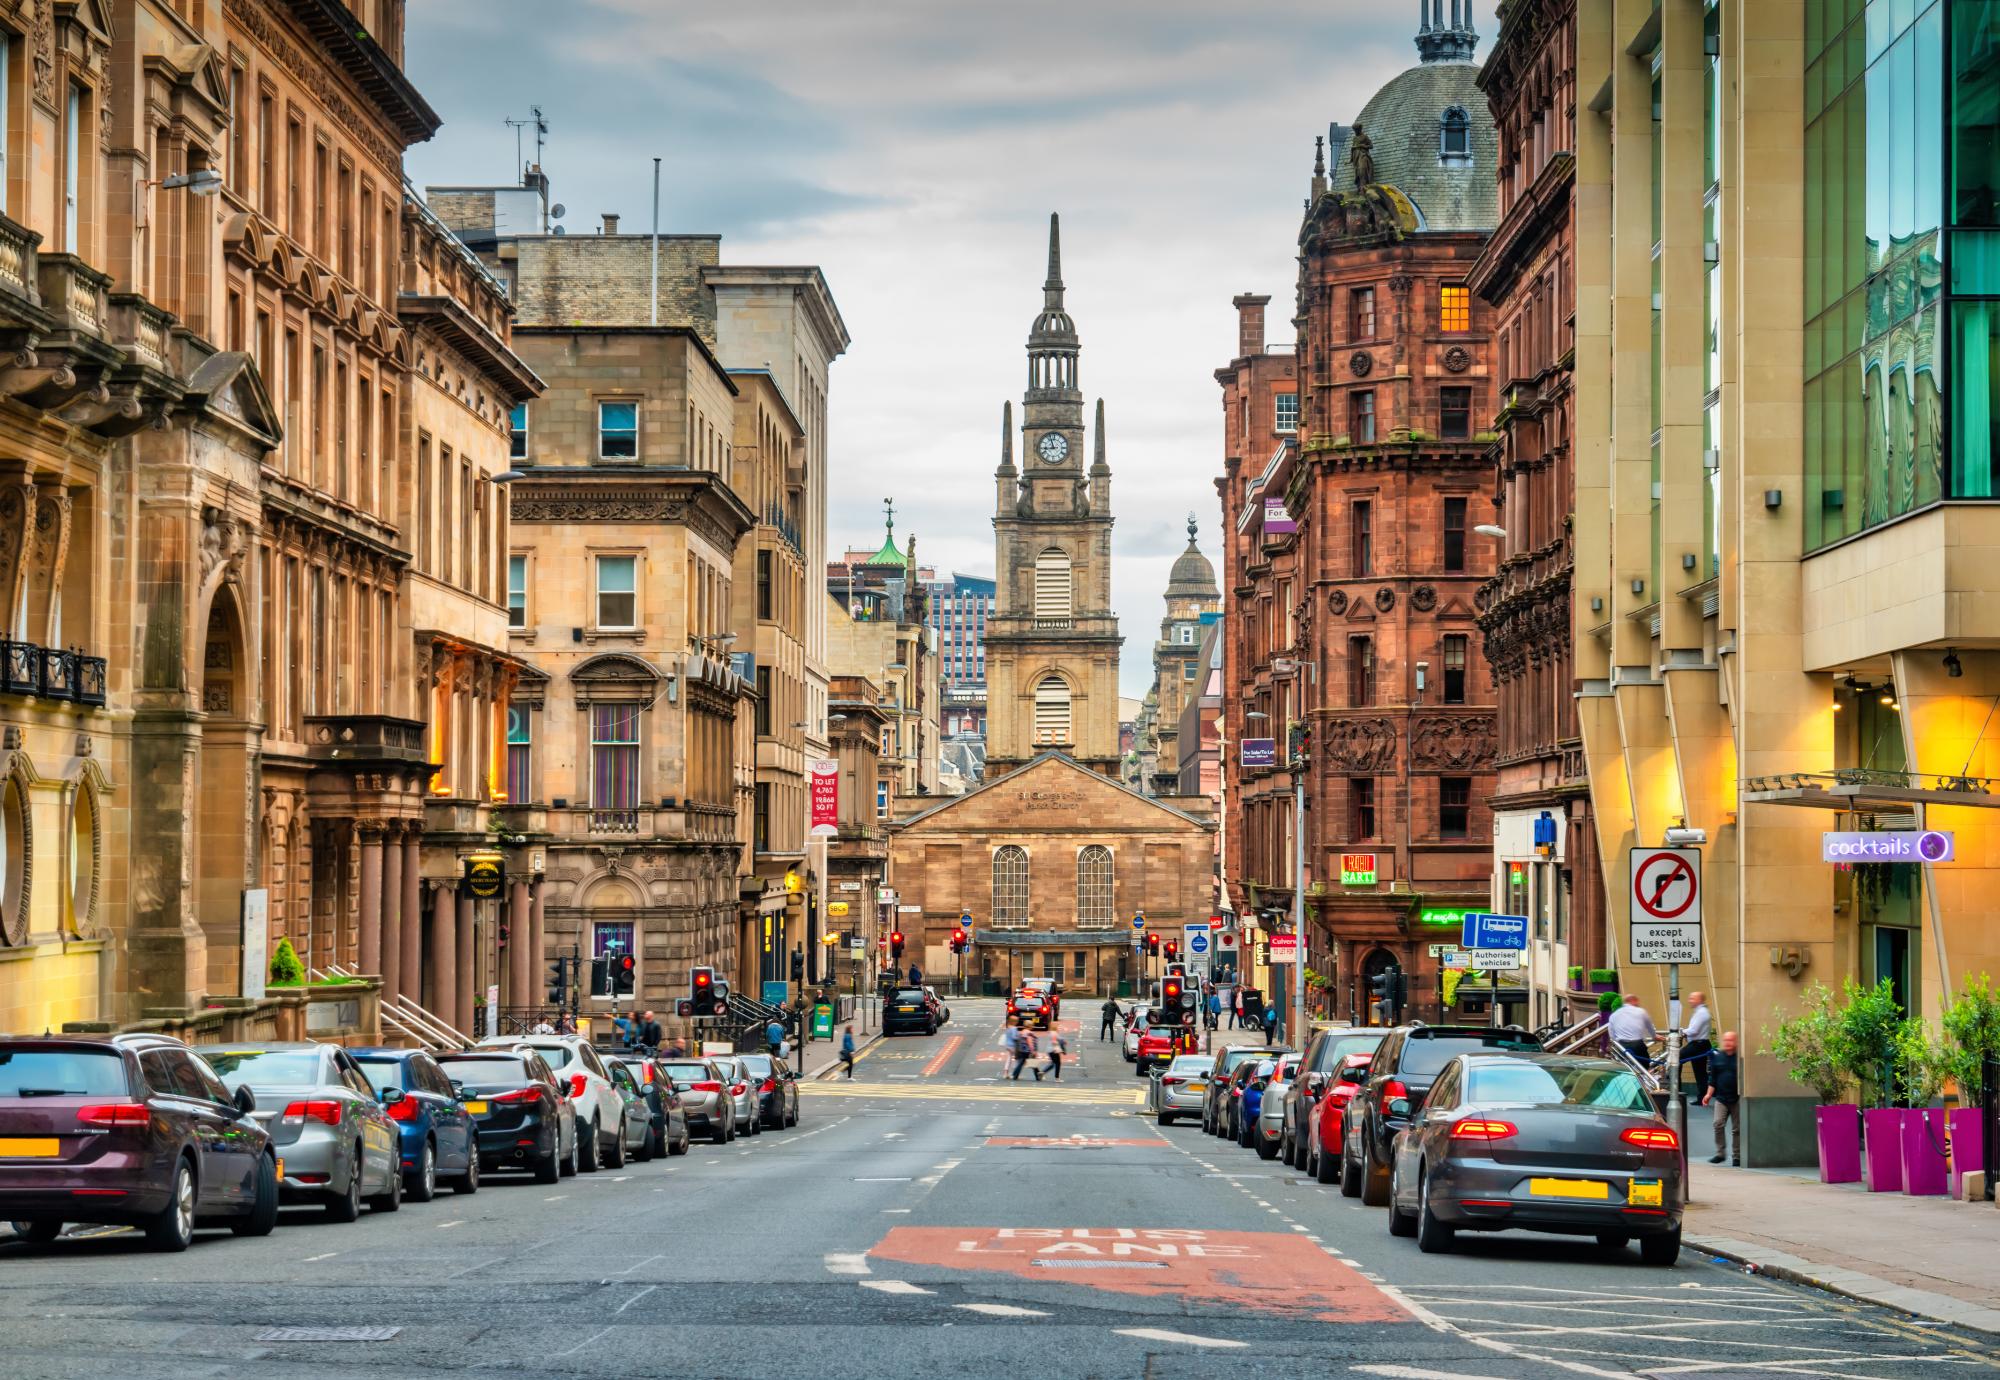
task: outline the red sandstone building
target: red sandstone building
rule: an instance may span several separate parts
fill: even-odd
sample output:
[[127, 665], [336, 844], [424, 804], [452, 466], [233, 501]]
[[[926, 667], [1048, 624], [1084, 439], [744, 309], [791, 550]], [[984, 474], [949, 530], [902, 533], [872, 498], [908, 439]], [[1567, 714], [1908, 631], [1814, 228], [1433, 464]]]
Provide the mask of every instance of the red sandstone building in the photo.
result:
[[[1239, 357], [1220, 374], [1226, 407], [1225, 534], [1227, 813], [1226, 893], [1264, 929], [1292, 910], [1293, 793], [1283, 749], [1292, 724], [1308, 725], [1305, 966], [1325, 982], [1313, 1004], [1337, 1016], [1369, 1020], [1367, 978], [1394, 965], [1410, 976], [1410, 1016], [1437, 1019], [1441, 996], [1429, 944], [1456, 941], [1461, 913], [1488, 906], [1495, 720], [1491, 678], [1481, 651], [1475, 596], [1493, 573], [1494, 546], [1473, 529], [1493, 522], [1490, 443], [1482, 421], [1495, 413], [1489, 309], [1467, 282], [1494, 220], [1495, 141], [1471, 59], [1477, 37], [1433, 2], [1417, 41], [1424, 60], [1376, 93], [1352, 127], [1331, 127], [1331, 158], [1318, 160], [1301, 233], [1295, 352], [1289, 359], [1263, 347], [1262, 298], [1239, 298]], [[1280, 398], [1284, 373], [1299, 385], [1296, 432], [1267, 448], [1266, 400]], [[1277, 738], [1277, 767], [1244, 768], [1242, 740]]]
[[[1569, 969], [1616, 966], [1606, 949], [1602, 886], [1575, 700], [1571, 654], [1574, 484], [1572, 370], [1574, 365], [1575, 0], [1516, 0], [1504, 12], [1495, 50], [1478, 78], [1498, 131], [1498, 225], [1469, 278], [1474, 294], [1491, 306], [1498, 387], [1491, 451], [1500, 558], [1498, 572], [1479, 592], [1480, 625], [1495, 678], [1498, 730], [1492, 866], [1496, 909], [1532, 917], [1526, 1021], [1533, 1026], [1566, 1014]], [[1577, 994], [1594, 1009], [1595, 995]]]

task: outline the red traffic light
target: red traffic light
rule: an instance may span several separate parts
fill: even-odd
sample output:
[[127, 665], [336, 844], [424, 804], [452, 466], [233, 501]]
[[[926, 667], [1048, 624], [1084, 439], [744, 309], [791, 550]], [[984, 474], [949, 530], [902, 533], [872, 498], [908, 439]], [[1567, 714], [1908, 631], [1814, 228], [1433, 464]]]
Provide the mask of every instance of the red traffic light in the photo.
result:
[[698, 991], [708, 990], [712, 985], [713, 978], [711, 970], [706, 968], [698, 968], [693, 971], [693, 986]]
[[627, 955], [620, 958], [620, 966], [623, 972], [631, 972], [634, 968], [635, 962], [632, 956]]
[[904, 935], [899, 931], [895, 931], [891, 933], [890, 940], [892, 945], [902, 945], [904, 942]]
[[1164, 980], [1162, 984], [1162, 994], [1163, 1004], [1170, 1010], [1178, 1007], [1181, 1001], [1183, 992], [1183, 986], [1180, 979], [1171, 977]]
[[1149, 933], [1146, 937], [1146, 952], [1150, 955], [1158, 955], [1160, 952], [1161, 940], [1159, 935], [1155, 933]]
[[1168, 959], [1172, 960], [1176, 958], [1178, 954], [1178, 941], [1168, 940], [1165, 946], [1165, 954]]

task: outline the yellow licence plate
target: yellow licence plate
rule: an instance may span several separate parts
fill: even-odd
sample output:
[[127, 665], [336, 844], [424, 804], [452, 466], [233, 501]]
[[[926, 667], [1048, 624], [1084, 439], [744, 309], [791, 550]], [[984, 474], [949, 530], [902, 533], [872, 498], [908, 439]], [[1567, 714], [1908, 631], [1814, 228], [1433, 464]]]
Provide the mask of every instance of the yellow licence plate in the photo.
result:
[[0, 1138], [0, 1157], [49, 1158], [59, 1156], [60, 1144], [57, 1138]]
[[484, 1101], [470, 1101], [464, 1104], [466, 1112], [474, 1115], [483, 1114], [488, 1111], [488, 1103]]
[[1576, 1199], [1609, 1200], [1609, 1185], [1602, 1181], [1543, 1178], [1535, 1178], [1530, 1181], [1531, 1193], [1536, 1196]]
[[1204, 1092], [1208, 1086], [1205, 1082], [1193, 1081], [1186, 1084], [1186, 1089], [1191, 1092]]
[[1659, 1182], [1647, 1182], [1633, 1181], [1628, 1188], [1627, 1200], [1631, 1206], [1646, 1207], [1659, 1207], [1663, 1205], [1663, 1185]]
[[916, 1007], [911, 1005], [899, 1005], [897, 1009], [899, 1013], [907, 1013], [916, 1011]]
[[283, 1158], [279, 1157], [276, 1161], [275, 1175], [277, 1179], [282, 1180], [285, 1176], [285, 1163]]

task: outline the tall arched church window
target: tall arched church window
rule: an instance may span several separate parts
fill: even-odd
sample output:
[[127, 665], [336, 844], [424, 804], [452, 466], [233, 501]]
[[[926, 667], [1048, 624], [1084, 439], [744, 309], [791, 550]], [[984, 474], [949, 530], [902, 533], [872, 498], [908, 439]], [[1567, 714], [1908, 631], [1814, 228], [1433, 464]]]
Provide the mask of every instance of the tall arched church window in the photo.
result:
[[1036, 620], [1070, 620], [1073, 615], [1073, 587], [1072, 564], [1068, 553], [1059, 548], [1051, 547], [1042, 551], [1036, 559], [1034, 604]]
[[996, 850], [993, 857], [993, 889], [992, 914], [995, 927], [1003, 929], [1026, 929], [1029, 924], [1029, 859], [1025, 849], [1015, 845], [1006, 845]]
[[1090, 845], [1079, 851], [1077, 865], [1077, 914], [1079, 929], [1110, 929], [1117, 923], [1114, 908], [1114, 865], [1111, 851], [1102, 845]]
[[1035, 691], [1035, 746], [1067, 745], [1073, 742], [1072, 732], [1071, 695], [1068, 685], [1058, 676], [1050, 673], [1039, 682]]
[[1447, 160], [1469, 160], [1471, 156], [1469, 116], [1464, 108], [1453, 105], [1444, 111], [1440, 120], [1440, 157]]

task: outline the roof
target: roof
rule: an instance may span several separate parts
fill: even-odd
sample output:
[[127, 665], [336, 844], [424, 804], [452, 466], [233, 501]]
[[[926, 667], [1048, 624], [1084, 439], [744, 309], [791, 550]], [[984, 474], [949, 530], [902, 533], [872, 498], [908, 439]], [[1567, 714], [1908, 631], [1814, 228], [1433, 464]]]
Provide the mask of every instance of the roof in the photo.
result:
[[1169, 600], [1181, 597], [1219, 599], [1219, 589], [1212, 564], [1199, 548], [1194, 533], [1194, 522], [1190, 518], [1188, 547], [1172, 565], [1166, 596]]
[[[1431, 62], [1408, 69], [1386, 83], [1366, 104], [1354, 123], [1369, 136], [1375, 168], [1374, 182], [1399, 189], [1420, 210], [1420, 229], [1432, 231], [1491, 230], [1498, 222], [1496, 169], [1499, 141], [1484, 94], [1478, 88], [1479, 67], [1471, 62]], [[1440, 125], [1446, 110], [1460, 108], [1467, 114], [1472, 157], [1448, 165], [1440, 154]], [[1342, 163], [1328, 171], [1335, 188], [1345, 190], [1353, 186], [1352, 164]], [[1351, 136], [1336, 147], [1351, 147]]]
[[1216, 830], [1216, 821], [1183, 811], [1145, 794], [1116, 779], [1092, 770], [1067, 753], [1051, 750], [1042, 752], [1005, 774], [989, 779], [964, 795], [947, 800], [892, 823], [892, 829], [899, 830], [927, 819], [941, 811], [956, 808], [1050, 761], [1059, 762], [1107, 788], [1118, 791], [1206, 830]]

